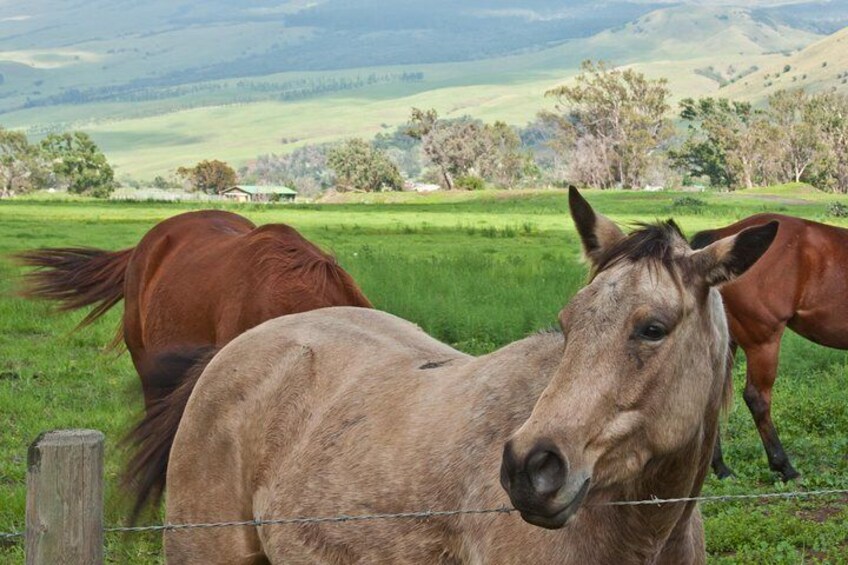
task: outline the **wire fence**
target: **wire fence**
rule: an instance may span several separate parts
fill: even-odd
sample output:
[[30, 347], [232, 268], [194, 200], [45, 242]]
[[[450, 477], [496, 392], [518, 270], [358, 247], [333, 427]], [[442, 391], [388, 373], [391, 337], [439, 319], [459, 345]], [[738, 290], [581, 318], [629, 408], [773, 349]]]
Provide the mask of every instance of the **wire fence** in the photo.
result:
[[[424, 519], [465, 515], [506, 514], [517, 512], [516, 508], [500, 507], [487, 509], [429, 510], [409, 512], [354, 515], [342, 515], [318, 517], [294, 517], [274, 519], [262, 519], [200, 523], [172, 524], [162, 524], [143, 526], [122, 526], [104, 527], [103, 532], [108, 533], [122, 532], [127, 533], [161, 531], [169, 531], [229, 527], [255, 527], [277, 525], [290, 525], [355, 522], [362, 521], [406, 519]], [[700, 496], [665, 499], [655, 498], [633, 501], [612, 501], [595, 504], [595, 506], [627, 506], [675, 504], [692, 502], [707, 503], [755, 500], [793, 499], [842, 495], [848, 495], [848, 489], [824, 489], [820, 490], [761, 493]], [[12, 539], [25, 536], [23, 531], [0, 533], [0, 539]]]

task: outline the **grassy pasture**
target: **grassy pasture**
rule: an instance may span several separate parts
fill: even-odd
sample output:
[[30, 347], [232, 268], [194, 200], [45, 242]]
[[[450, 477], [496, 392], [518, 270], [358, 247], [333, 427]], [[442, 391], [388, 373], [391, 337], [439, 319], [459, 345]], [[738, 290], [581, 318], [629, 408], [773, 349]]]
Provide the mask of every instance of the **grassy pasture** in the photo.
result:
[[[517, 194], [501, 192], [426, 195], [392, 194], [360, 195], [340, 204], [273, 206], [227, 205], [259, 223], [284, 222], [294, 225], [308, 237], [334, 252], [378, 307], [411, 320], [440, 339], [475, 354], [488, 352], [538, 329], [554, 326], [557, 312], [583, 282], [585, 274], [563, 191], [540, 191]], [[121, 523], [128, 507], [115, 486], [123, 456], [116, 443], [141, 409], [138, 381], [127, 355], [117, 357], [101, 354], [121, 315], [118, 308], [95, 326], [76, 333], [70, 332], [82, 314], [53, 315], [46, 304], [26, 302], [12, 295], [19, 270], [5, 255], [31, 247], [82, 244], [114, 249], [133, 245], [155, 222], [194, 207], [190, 205], [33, 200], [0, 203], [0, 436], [0, 532], [24, 529], [26, 447], [41, 430], [69, 427], [93, 427], [107, 435], [107, 524]], [[704, 489], [709, 495], [823, 488], [848, 488], [848, 353], [819, 347], [793, 335], [785, 337], [773, 412], [787, 449], [804, 478], [795, 484], [781, 485], [768, 470], [760, 441], [741, 397], [745, 359], [737, 360], [735, 405], [724, 431], [726, 458], [739, 477], [722, 483], [710, 477]], [[712, 563], [751, 563], [848, 562], [848, 499], [703, 504]], [[807, 193], [796, 186], [733, 195], [617, 192], [587, 194], [597, 209], [624, 223], [674, 216], [687, 232], [728, 223], [756, 212], [776, 211], [848, 226], [848, 220], [827, 219], [824, 208], [829, 201], [848, 199]], [[107, 558], [113, 563], [157, 563], [162, 561], [158, 535], [107, 535]], [[23, 562], [22, 543], [0, 542], [0, 562]]]

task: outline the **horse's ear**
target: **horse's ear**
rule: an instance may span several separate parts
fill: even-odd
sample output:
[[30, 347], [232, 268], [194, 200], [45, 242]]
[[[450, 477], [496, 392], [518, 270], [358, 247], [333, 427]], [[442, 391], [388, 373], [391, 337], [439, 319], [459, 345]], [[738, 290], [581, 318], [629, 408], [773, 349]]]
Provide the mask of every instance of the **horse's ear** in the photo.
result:
[[578, 233], [581, 239], [584, 252], [586, 256], [593, 264], [597, 262], [604, 251], [626, 236], [616, 224], [604, 216], [595, 212], [574, 186], [569, 186], [569, 206], [571, 215]]
[[778, 221], [772, 221], [766, 224], [745, 229], [737, 234], [721, 239], [694, 253], [690, 256], [689, 260], [693, 270], [711, 286], [719, 285], [731, 281], [745, 272], [764, 254], [772, 243], [777, 233], [779, 225]]

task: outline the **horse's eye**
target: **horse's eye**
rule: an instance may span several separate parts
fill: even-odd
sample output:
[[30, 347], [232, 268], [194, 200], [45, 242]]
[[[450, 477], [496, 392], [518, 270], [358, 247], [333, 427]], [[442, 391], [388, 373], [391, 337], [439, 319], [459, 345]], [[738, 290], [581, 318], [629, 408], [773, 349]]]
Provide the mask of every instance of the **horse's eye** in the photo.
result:
[[659, 341], [666, 337], [667, 331], [665, 327], [658, 323], [650, 323], [640, 328], [637, 332], [637, 337], [647, 341]]

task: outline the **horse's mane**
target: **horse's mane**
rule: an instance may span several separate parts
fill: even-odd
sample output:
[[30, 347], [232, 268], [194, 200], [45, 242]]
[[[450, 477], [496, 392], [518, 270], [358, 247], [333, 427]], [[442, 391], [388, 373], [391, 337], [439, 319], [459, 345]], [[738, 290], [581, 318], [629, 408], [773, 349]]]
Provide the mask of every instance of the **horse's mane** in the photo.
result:
[[674, 259], [674, 249], [681, 242], [685, 243], [686, 239], [679, 227], [673, 219], [652, 224], [636, 223], [637, 229], [605, 250], [598, 259], [592, 274], [592, 279], [599, 273], [625, 260], [632, 262], [648, 259], [670, 270]]
[[257, 275], [262, 280], [272, 279], [275, 283], [284, 284], [289, 287], [296, 286], [306, 286], [323, 293], [329, 285], [341, 287], [348, 292], [353, 291], [360, 292], [350, 277], [341, 267], [334, 256], [325, 252], [305, 238], [293, 228], [284, 224], [269, 224], [259, 228], [251, 234], [250, 246]]

